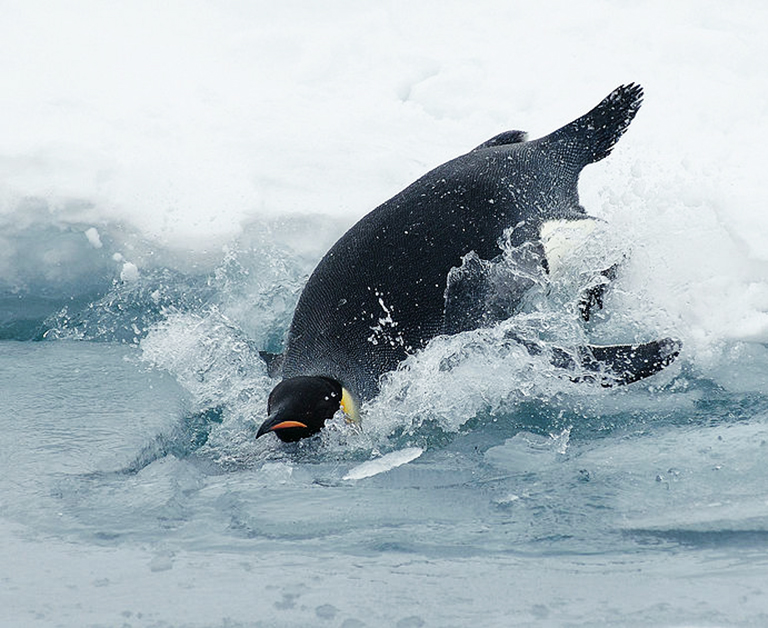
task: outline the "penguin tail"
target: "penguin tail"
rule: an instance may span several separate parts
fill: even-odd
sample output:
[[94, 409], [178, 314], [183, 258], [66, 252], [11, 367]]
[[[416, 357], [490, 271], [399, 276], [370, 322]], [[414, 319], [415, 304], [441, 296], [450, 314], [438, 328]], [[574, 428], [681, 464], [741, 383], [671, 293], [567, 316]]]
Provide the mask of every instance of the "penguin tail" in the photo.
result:
[[259, 355], [266, 364], [267, 370], [269, 377], [278, 377], [282, 371], [282, 367], [284, 359], [284, 354], [277, 354], [264, 351], [259, 351]]
[[579, 171], [587, 164], [596, 162], [609, 155], [614, 146], [627, 129], [642, 104], [643, 88], [639, 85], [631, 83], [617, 88], [589, 112], [540, 140], [545, 145], [560, 153], [563, 162], [576, 165]]

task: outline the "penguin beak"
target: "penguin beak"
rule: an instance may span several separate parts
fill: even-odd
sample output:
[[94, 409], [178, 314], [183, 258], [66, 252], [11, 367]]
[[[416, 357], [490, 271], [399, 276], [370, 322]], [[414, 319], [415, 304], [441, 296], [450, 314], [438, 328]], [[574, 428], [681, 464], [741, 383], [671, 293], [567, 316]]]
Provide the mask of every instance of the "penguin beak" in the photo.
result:
[[289, 420], [284, 420], [279, 415], [270, 417], [261, 425], [257, 433], [256, 438], [258, 438], [269, 432], [289, 428], [298, 428], [309, 429], [306, 424], [299, 421]]

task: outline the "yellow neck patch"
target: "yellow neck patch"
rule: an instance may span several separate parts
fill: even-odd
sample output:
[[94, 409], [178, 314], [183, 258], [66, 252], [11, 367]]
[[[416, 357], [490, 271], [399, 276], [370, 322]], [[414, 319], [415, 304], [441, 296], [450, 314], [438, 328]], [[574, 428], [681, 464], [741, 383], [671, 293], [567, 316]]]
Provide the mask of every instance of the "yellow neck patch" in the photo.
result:
[[351, 393], [346, 388], [342, 387], [342, 398], [340, 404], [340, 406], [347, 418], [347, 422], [352, 423], [359, 423], [360, 421], [358, 404]]

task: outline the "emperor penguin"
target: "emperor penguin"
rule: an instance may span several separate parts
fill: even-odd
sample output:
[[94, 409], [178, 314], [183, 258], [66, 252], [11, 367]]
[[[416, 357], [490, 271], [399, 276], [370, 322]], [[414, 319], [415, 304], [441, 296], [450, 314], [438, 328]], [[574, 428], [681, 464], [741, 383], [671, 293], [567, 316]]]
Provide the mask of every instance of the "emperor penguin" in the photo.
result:
[[[344, 234], [320, 261], [302, 291], [291, 323], [282, 360], [282, 380], [269, 395], [267, 420], [261, 425], [257, 437], [271, 432], [286, 443], [316, 434], [339, 409], [356, 419], [359, 404], [377, 395], [380, 377], [440, 334], [453, 334], [493, 324], [510, 315], [531, 286], [528, 273], [508, 273], [501, 283], [494, 269], [501, 255], [500, 240], [508, 232], [510, 249], [520, 255], [512, 264], [550, 269], [542, 237], [553, 221], [592, 221], [579, 202], [577, 183], [583, 167], [607, 157], [642, 105], [643, 89], [637, 84], [620, 85], [588, 113], [544, 137], [529, 141], [523, 131], [508, 131], [497, 135], [467, 153], [437, 167], [362, 218]], [[680, 342], [666, 338], [645, 344], [579, 348], [572, 352], [554, 352], [552, 362], [567, 369], [577, 360], [582, 367], [610, 375], [611, 383], [624, 384], [655, 374], [679, 354]], [[495, 308], [502, 288], [505, 308]]]

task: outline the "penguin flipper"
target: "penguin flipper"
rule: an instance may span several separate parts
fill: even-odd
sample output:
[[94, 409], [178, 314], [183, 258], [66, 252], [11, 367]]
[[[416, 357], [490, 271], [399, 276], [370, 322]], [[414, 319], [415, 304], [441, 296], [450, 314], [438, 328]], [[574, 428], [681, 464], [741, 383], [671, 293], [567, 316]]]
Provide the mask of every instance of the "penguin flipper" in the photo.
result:
[[463, 256], [461, 266], [453, 267], [448, 274], [444, 300], [443, 334], [454, 334], [492, 325], [507, 319], [517, 311], [526, 294], [541, 278], [543, 271], [543, 250], [540, 244], [531, 242], [516, 249], [513, 253], [500, 255], [490, 261], [480, 258], [474, 250]]
[[572, 370], [579, 367], [584, 370], [596, 373], [596, 378], [586, 374], [572, 379], [576, 381], [598, 381], [604, 387], [629, 384], [657, 373], [673, 362], [680, 352], [683, 343], [670, 337], [637, 345], [590, 346], [578, 347], [575, 355], [559, 348], [553, 351], [551, 362], [556, 366]]
[[611, 282], [615, 280], [619, 269], [618, 263], [599, 273], [594, 283], [588, 287], [581, 295], [578, 305], [579, 310], [582, 320], [586, 322], [590, 321], [592, 314], [595, 309], [600, 310], [603, 308], [604, 295]]
[[277, 354], [264, 351], [259, 351], [260, 357], [266, 362], [268, 377], [276, 377], [280, 375], [282, 371], [282, 367], [284, 358], [284, 354]]
[[487, 316], [486, 311], [486, 305], [489, 286], [490, 262], [479, 257], [475, 251], [471, 251], [462, 258], [462, 265], [451, 269], [448, 274], [444, 300], [443, 326], [442, 333], [450, 335], [474, 329], [482, 325]]

